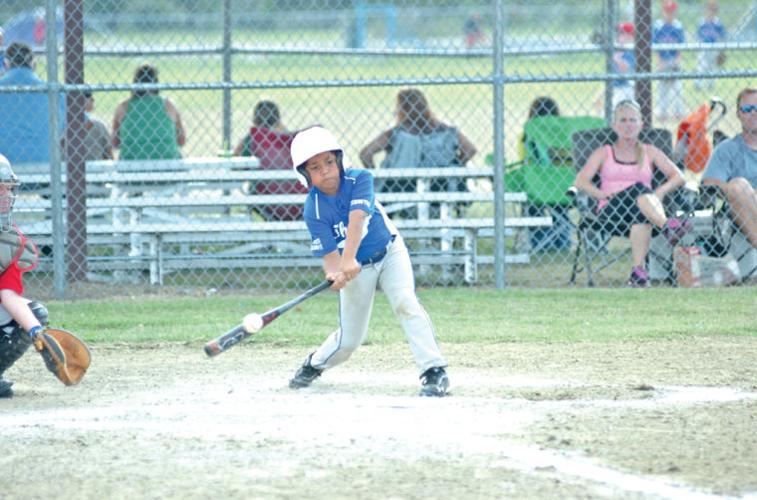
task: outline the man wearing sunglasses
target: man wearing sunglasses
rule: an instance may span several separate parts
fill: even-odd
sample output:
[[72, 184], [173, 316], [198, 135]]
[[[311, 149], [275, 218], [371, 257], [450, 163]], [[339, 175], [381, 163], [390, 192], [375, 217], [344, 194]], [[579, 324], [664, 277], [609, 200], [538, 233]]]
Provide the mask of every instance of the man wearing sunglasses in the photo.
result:
[[737, 97], [737, 115], [742, 125], [742, 132], [736, 136], [723, 142], [715, 149], [704, 173], [702, 184], [717, 186], [723, 190], [730, 206], [732, 219], [746, 237], [753, 247], [757, 247], [757, 88], [749, 87], [742, 90]]

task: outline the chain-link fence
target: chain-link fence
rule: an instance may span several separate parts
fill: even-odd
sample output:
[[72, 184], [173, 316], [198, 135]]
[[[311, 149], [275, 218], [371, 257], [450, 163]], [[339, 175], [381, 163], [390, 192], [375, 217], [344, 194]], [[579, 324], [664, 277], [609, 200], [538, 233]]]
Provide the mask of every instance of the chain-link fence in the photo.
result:
[[[724, 184], [721, 196], [700, 197], [699, 185], [714, 142], [755, 126], [754, 95], [742, 96], [741, 111], [735, 112], [737, 93], [755, 84], [754, 49], [757, 44], [757, 4], [738, 1], [680, 2], [627, 1], [497, 2], [297, 0], [272, 2], [195, 0], [191, 1], [48, 0], [43, 6], [31, 1], [5, 1], [0, 9], [7, 68], [0, 84], [0, 152], [9, 158], [22, 184], [14, 209], [14, 221], [41, 249], [40, 265], [25, 280], [41, 294], [72, 297], [112, 293], [300, 287], [320, 276], [319, 260], [310, 257], [308, 236], [301, 219], [302, 192], [290, 168], [289, 145], [296, 130], [320, 123], [335, 133], [355, 166], [375, 169], [377, 195], [408, 241], [420, 284], [549, 287], [591, 283], [605, 287], [672, 281], [693, 261], [744, 277], [755, 271], [755, 194]], [[755, 159], [743, 158], [745, 178], [757, 186]], [[613, 108], [626, 99], [638, 102], [613, 115]], [[569, 191], [583, 165], [578, 196]]]

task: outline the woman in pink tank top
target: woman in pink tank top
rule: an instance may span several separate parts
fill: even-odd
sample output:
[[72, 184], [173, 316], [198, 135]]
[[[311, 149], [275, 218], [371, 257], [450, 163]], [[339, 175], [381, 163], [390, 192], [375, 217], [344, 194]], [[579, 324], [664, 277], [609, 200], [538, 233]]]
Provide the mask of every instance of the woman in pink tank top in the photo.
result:
[[[653, 145], [640, 143], [639, 136], [643, 125], [639, 105], [634, 101], [622, 101], [615, 107], [612, 127], [618, 138], [613, 144], [601, 147], [594, 151], [576, 177], [575, 186], [598, 200], [598, 213], [604, 224], [603, 228], [611, 234], [630, 237], [633, 266], [628, 282], [630, 286], [649, 287], [649, 278], [646, 269], [646, 262], [652, 235], [653, 225], [663, 231], [669, 243], [674, 246], [690, 228], [690, 222], [667, 217], [661, 201], [670, 193], [684, 184], [684, 180], [678, 168], [663, 152]], [[653, 189], [652, 180], [655, 167], [666, 175], [666, 181]], [[595, 185], [593, 178], [599, 174], [599, 186]]]

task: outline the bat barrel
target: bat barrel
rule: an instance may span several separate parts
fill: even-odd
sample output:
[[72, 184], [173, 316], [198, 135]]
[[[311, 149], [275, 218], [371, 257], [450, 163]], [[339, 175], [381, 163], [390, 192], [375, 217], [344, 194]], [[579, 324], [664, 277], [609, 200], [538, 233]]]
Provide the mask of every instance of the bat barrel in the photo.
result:
[[205, 352], [208, 357], [212, 357], [218, 355], [221, 351], [220, 345], [214, 340], [207, 343], [204, 347]]
[[[250, 336], [254, 332], [249, 332], [244, 329], [244, 325], [239, 325], [216, 339], [210, 341], [204, 346], [204, 350], [207, 356], [211, 357], [215, 356], [228, 349]], [[332, 282], [326, 280], [285, 304], [269, 311], [261, 316], [262, 322], [262, 327], [267, 325], [281, 315], [293, 307], [330, 286]]]

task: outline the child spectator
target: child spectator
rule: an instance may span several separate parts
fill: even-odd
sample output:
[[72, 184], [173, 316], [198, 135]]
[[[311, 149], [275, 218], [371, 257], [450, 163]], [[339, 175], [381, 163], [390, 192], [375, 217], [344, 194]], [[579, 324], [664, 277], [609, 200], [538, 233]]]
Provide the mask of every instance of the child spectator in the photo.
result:
[[[697, 32], [697, 38], [700, 43], [707, 44], [721, 43], [725, 41], [726, 37], [726, 31], [723, 25], [717, 16], [719, 7], [718, 0], [708, 0], [705, 5], [705, 12], [704, 16], [700, 22]], [[698, 53], [698, 71], [708, 73], [714, 73], [725, 63], [725, 52], [717, 50], [704, 50]], [[695, 85], [697, 89], [711, 89], [714, 81], [710, 78], [701, 78], [696, 81]]]
[[481, 15], [476, 13], [467, 18], [463, 26], [466, 49], [472, 49], [484, 42], [485, 39], [484, 34], [481, 28]]
[[[685, 116], [685, 106], [683, 98], [683, 86], [681, 80], [676, 78], [659, 80], [658, 85], [659, 95], [656, 104], [658, 118], [663, 121], [671, 119], [679, 121]], [[653, 27], [653, 44], [680, 44], [685, 42], [685, 36], [683, 26], [676, 17], [678, 5], [675, 1], [664, 0], [662, 5], [663, 19], [656, 20]], [[679, 50], [666, 48], [658, 51], [659, 71], [666, 73], [675, 73], [681, 71], [681, 54]]]
[[[612, 64], [614, 73], [618, 74], [633, 73], [635, 70], [635, 57], [633, 47], [629, 50], [624, 46], [633, 45], [635, 40], [635, 27], [633, 23], [626, 22], [618, 25], [617, 36], [617, 43], [625, 47], [614, 52]], [[612, 106], [613, 108], [620, 102], [624, 100], [635, 100], [634, 82], [630, 80], [624, 79], [622, 80], [614, 80], [612, 84]]]

